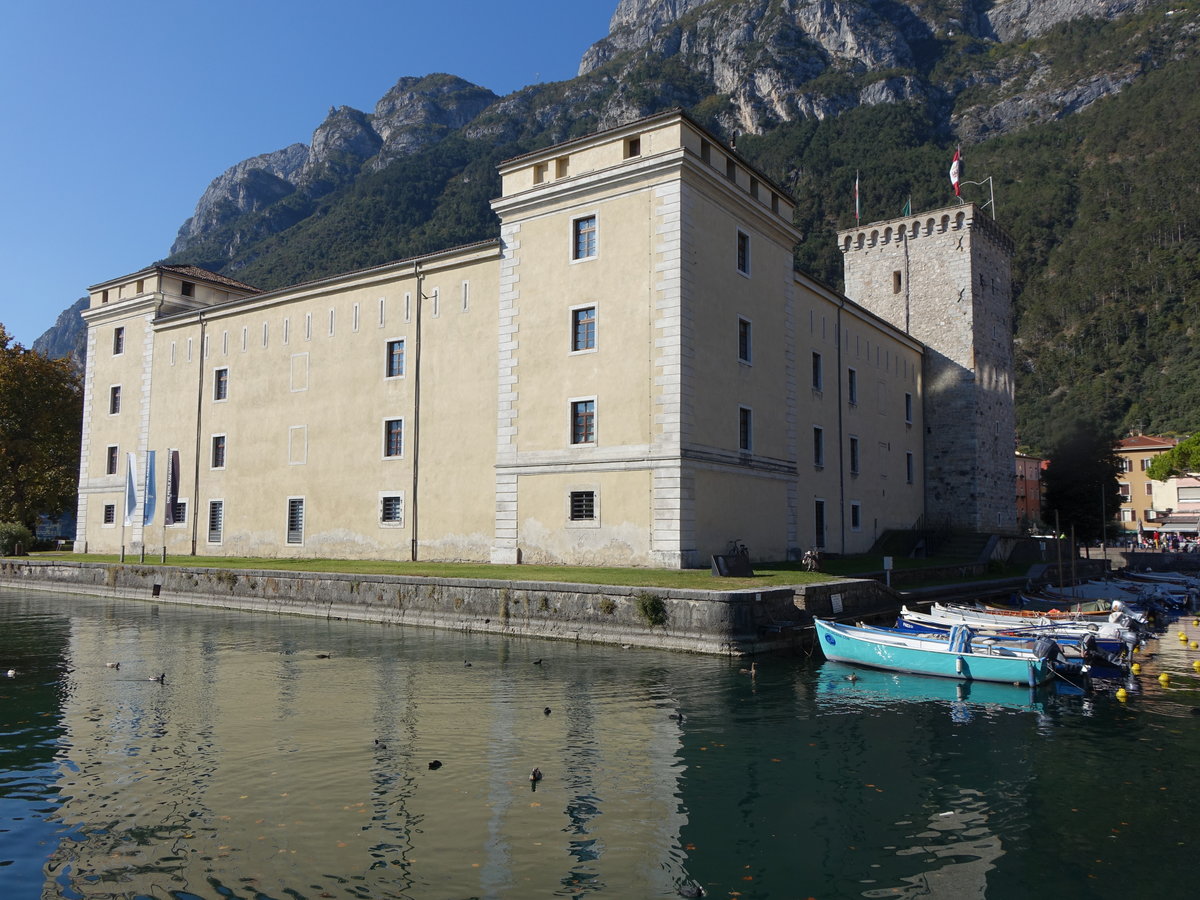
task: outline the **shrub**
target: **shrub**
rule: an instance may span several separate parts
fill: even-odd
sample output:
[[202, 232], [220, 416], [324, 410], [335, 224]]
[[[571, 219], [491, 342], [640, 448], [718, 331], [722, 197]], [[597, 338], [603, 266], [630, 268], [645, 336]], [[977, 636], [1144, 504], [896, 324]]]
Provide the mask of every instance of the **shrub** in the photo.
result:
[[668, 618], [666, 605], [662, 597], [648, 592], [640, 592], [634, 597], [638, 613], [651, 629], [656, 626], [665, 626]]
[[0, 556], [13, 556], [18, 542], [24, 551], [28, 551], [33, 544], [34, 536], [27, 527], [22, 524], [14, 522], [0, 522]]

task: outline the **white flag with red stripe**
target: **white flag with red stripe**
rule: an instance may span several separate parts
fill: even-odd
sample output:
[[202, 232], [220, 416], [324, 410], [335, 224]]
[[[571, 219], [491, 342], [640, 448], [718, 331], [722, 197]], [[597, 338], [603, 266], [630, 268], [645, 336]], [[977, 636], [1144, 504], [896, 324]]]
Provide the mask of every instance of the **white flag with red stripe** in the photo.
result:
[[949, 176], [952, 187], [956, 196], [960, 196], [961, 155], [961, 147], [957, 147], [949, 171]]

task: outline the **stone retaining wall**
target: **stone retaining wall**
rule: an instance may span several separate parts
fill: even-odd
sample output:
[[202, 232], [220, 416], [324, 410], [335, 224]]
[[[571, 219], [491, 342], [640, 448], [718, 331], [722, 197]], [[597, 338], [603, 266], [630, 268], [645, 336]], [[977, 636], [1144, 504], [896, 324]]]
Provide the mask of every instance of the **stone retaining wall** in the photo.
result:
[[870, 581], [840, 581], [835, 584], [738, 591], [679, 590], [578, 584], [226, 569], [10, 558], [0, 561], [0, 586], [341, 619], [647, 647], [738, 656], [799, 647], [811, 618], [803, 612], [816, 602], [818, 615], [827, 614], [828, 601], [815, 600], [837, 590], [853, 605], [864, 606], [884, 588]]

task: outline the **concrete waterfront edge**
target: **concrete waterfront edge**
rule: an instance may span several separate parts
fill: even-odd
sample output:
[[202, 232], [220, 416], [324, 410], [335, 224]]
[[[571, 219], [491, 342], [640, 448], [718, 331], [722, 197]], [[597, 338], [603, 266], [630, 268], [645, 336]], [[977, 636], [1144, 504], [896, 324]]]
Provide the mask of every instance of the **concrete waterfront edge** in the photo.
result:
[[719, 655], [741, 656], [797, 648], [806, 640], [812, 615], [867, 615], [899, 606], [895, 593], [874, 581], [846, 579], [822, 583], [740, 591], [708, 591], [549, 582], [434, 578], [399, 576], [98, 563], [12, 558], [0, 560], [0, 587], [45, 590], [146, 601], [509, 635], [624, 645]]

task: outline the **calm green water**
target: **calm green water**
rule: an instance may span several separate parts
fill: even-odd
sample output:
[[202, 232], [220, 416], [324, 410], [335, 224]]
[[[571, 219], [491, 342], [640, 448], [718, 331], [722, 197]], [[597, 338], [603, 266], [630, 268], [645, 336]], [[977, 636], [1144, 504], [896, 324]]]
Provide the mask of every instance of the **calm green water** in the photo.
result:
[[0, 593], [0, 898], [410, 898], [671, 897], [700, 884], [711, 898], [1190, 897], [1200, 829], [1199, 690], [1174, 628], [1153, 663], [1179, 673], [1165, 690], [1149, 674], [1129, 701], [989, 686], [871, 673], [849, 682], [846, 668], [803, 657], [764, 660], [753, 678], [728, 661], [709, 658], [35, 593]]

